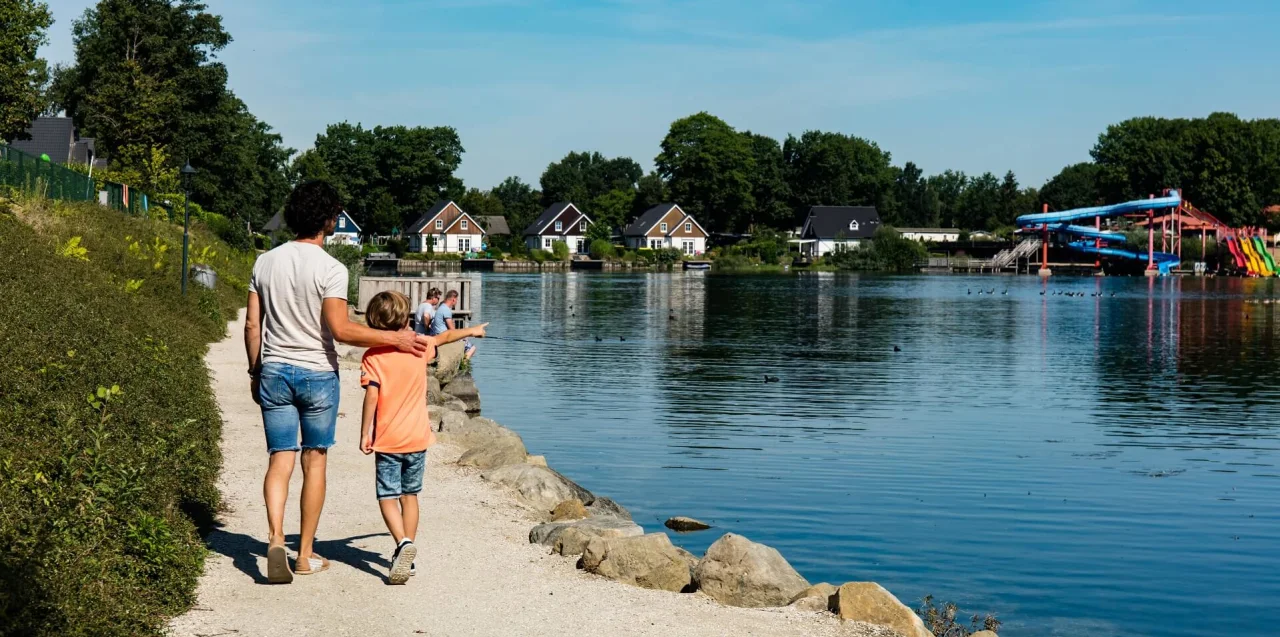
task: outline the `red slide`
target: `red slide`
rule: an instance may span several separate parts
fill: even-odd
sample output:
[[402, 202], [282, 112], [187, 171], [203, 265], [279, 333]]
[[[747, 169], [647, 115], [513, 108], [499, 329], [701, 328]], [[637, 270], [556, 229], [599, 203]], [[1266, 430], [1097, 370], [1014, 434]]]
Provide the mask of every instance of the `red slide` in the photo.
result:
[[1237, 267], [1247, 271], [1248, 269], [1248, 263], [1241, 251], [1236, 238], [1232, 237], [1227, 237], [1227, 245], [1236, 263]]

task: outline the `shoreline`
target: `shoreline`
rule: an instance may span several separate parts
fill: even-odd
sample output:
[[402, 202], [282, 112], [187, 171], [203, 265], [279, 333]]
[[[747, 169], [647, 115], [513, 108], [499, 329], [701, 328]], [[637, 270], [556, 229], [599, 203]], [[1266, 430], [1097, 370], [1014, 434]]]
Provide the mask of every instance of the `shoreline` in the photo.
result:
[[[261, 474], [266, 462], [258, 409], [247, 393], [239, 335], [243, 312], [222, 341], [212, 344], [205, 358], [224, 419], [223, 466], [218, 485], [226, 503], [216, 526], [205, 539], [210, 549], [192, 609], [168, 622], [170, 635], [270, 635], [284, 630], [303, 635], [327, 635], [357, 631], [386, 634], [476, 635], [607, 634], [644, 635], [717, 635], [732, 634], [885, 637], [896, 634], [886, 628], [840, 619], [833, 614], [794, 608], [739, 608], [722, 605], [703, 593], [681, 594], [630, 586], [576, 569], [577, 558], [550, 554], [549, 548], [528, 542], [530, 529], [545, 520], [515, 501], [508, 490], [480, 478], [486, 470], [453, 465], [464, 452], [451, 442], [430, 449], [426, 487], [421, 495], [422, 525], [419, 534], [419, 574], [403, 587], [386, 586], [385, 577], [392, 546], [374, 501], [372, 461], [356, 449], [360, 404], [357, 377], [350, 362], [343, 362], [338, 444], [330, 454], [327, 501], [317, 540], [317, 552], [333, 562], [329, 572], [298, 578], [290, 586], [266, 586], [265, 581], [265, 522], [261, 500]], [[296, 542], [300, 471], [293, 473], [285, 532]]]

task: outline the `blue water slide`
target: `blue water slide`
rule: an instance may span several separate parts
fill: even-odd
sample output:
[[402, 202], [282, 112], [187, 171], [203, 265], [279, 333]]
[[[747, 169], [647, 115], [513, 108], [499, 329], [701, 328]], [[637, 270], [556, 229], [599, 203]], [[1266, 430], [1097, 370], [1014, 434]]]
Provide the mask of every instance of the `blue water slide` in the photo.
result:
[[1092, 207], [1063, 211], [1030, 214], [1020, 216], [1015, 220], [1018, 225], [1024, 227], [1032, 225], [1062, 223], [1100, 217], [1113, 217], [1152, 209], [1177, 207], [1182, 204], [1179, 191], [1171, 191], [1170, 195], [1158, 198], [1137, 200], [1113, 205]]
[[[1096, 247], [1092, 241], [1074, 241], [1067, 244], [1068, 247], [1079, 252], [1117, 258], [1123, 258], [1141, 261], [1146, 261], [1148, 257], [1146, 253], [1111, 247]], [[1174, 254], [1156, 251], [1152, 253], [1152, 258], [1161, 275], [1167, 275], [1180, 264], [1180, 259]]]
[[1124, 242], [1128, 239], [1124, 234], [1096, 229], [1092, 227], [1080, 226], [1064, 224], [1049, 224], [1049, 231], [1066, 232], [1084, 237], [1114, 242]]

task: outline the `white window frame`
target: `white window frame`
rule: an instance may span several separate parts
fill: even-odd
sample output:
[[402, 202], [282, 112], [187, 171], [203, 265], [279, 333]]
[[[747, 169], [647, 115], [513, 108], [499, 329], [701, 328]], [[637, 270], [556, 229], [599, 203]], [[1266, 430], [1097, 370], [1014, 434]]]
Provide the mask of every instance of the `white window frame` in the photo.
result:
[[470, 248], [471, 240], [469, 237], [463, 237], [459, 239], [458, 250], [461, 253], [465, 253], [470, 252]]
[[848, 229], [851, 231], [858, 231], [860, 227], [858, 220], [851, 220]]
[[695, 242], [691, 240], [683, 240], [682, 243], [683, 252], [687, 255], [693, 255], [695, 252]]
[[443, 220], [441, 219], [436, 219], [435, 222], [435, 226], [436, 230], [443, 230]]
[[553, 246], [553, 239], [550, 237], [544, 237], [544, 250], [551, 250]]
[[687, 221], [684, 225], [684, 231], [687, 232], [691, 232], [692, 230], [692, 223], [688, 222]]
[[587, 228], [587, 224], [585, 220], [580, 222], [579, 227], [579, 231], [585, 233], [585, 232]]
[[554, 228], [556, 232], [561, 232], [563, 228], [563, 225], [561, 221], [556, 221], [555, 224], [555, 228]]
[[338, 228], [341, 229], [345, 229], [345, 223], [346, 219], [344, 217], [340, 216], [338, 219]]
[[668, 224], [664, 222], [660, 224], [660, 231], [664, 233], [668, 232]]
[[460, 221], [460, 230], [465, 231], [469, 230], [468, 229], [468, 221], [464, 219]]
[[649, 249], [654, 250], [661, 248], [660, 240], [656, 239], [650, 238], [649, 243]]

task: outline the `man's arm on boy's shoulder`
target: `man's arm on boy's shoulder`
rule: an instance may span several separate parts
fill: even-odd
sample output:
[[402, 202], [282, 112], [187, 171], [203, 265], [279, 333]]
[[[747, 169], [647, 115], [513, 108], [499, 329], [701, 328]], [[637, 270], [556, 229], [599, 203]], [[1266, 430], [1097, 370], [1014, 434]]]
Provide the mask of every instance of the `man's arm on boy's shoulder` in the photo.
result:
[[431, 337], [437, 346], [443, 345], [470, 337], [475, 338], [484, 338], [486, 328], [489, 323], [485, 323], [472, 328], [458, 329], [451, 329]]
[[376, 382], [367, 383], [363, 405], [361, 431], [359, 447], [362, 452], [367, 455], [372, 453], [372, 441], [373, 425], [376, 412], [380, 387]]

